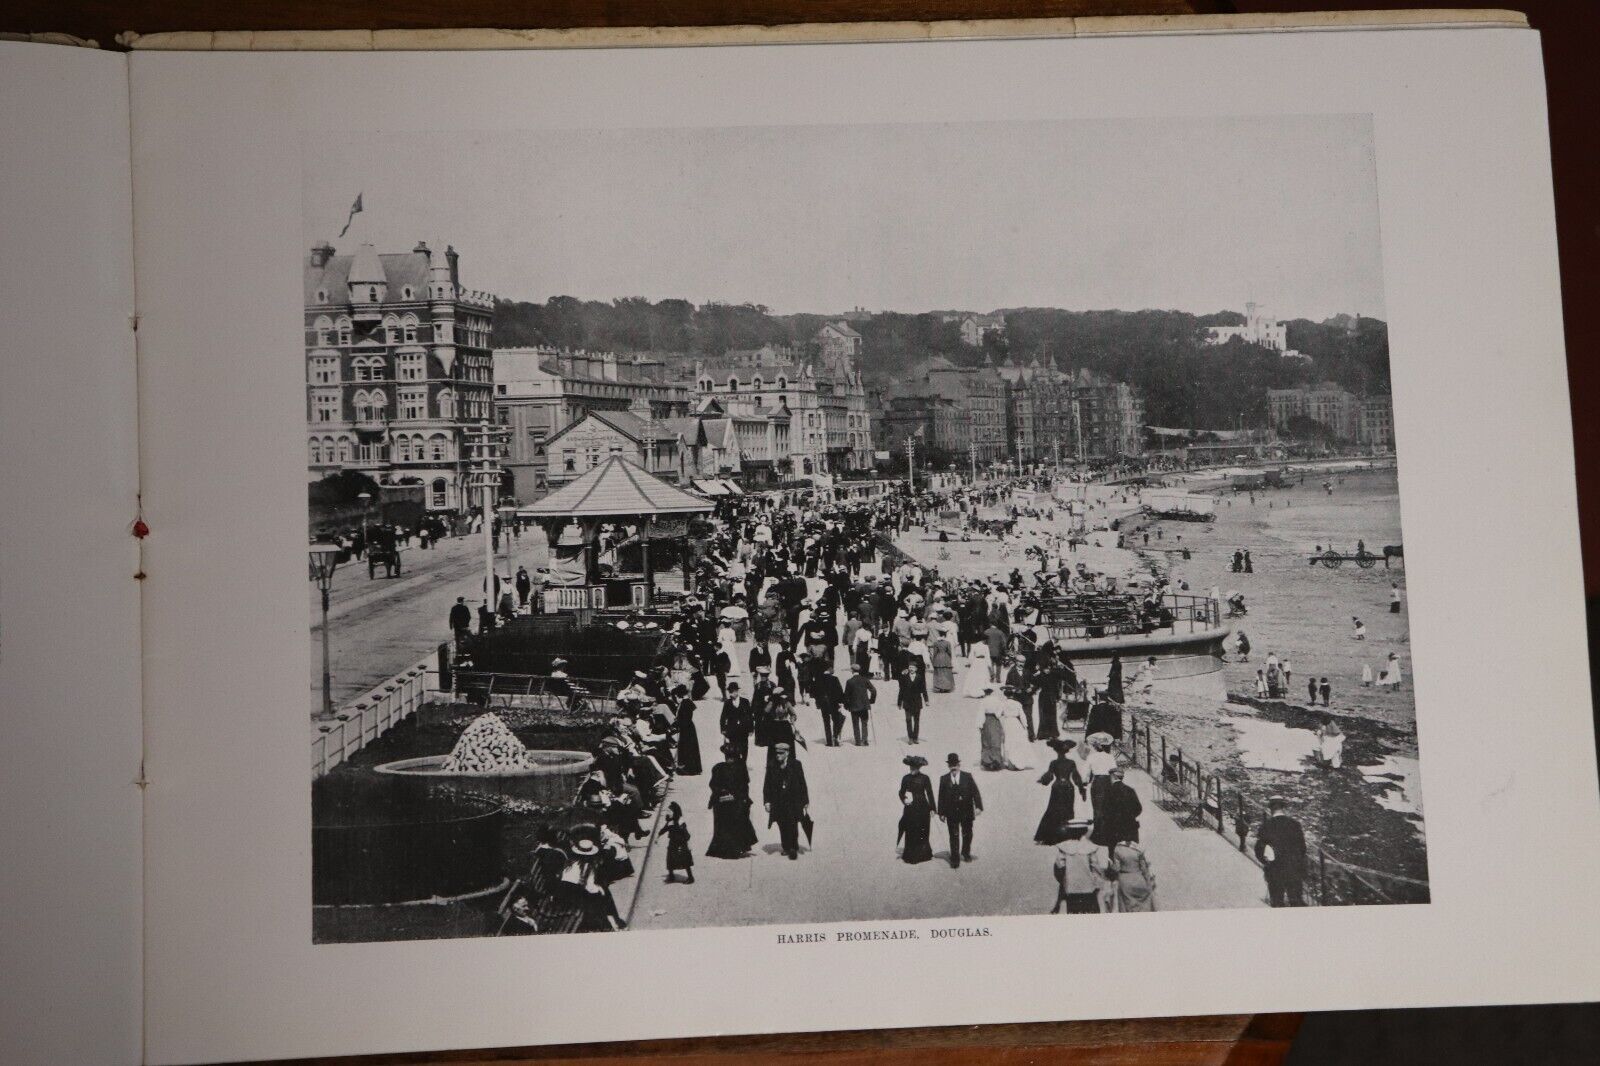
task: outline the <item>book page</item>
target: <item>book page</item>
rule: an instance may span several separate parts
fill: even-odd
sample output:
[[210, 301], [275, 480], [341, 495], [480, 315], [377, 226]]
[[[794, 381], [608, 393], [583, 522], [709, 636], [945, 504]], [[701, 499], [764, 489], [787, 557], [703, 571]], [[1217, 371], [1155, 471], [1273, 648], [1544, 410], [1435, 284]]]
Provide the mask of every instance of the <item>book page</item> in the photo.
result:
[[137, 513], [137, 415], [127, 83], [125, 57], [79, 48], [0, 42], [0, 227], [6, 249], [0, 268], [0, 439], [9, 458], [0, 517], [0, 712], [8, 764], [0, 779], [0, 903], [6, 914], [0, 956], [9, 976], [0, 992], [0, 1058], [12, 1063], [135, 1062], [141, 1051], [141, 724], [139, 548], [129, 529]]
[[[132, 58], [149, 514], [165, 535], [148, 549], [150, 1053], [163, 1062], [700, 1034], [1577, 998], [1592, 995], [1597, 810], [1538, 42], [1527, 30], [1480, 29], [542, 52], [136, 55]], [[1510, 841], [1556, 868], [1539, 907], [1511, 907], [1483, 866], [1486, 841]]]

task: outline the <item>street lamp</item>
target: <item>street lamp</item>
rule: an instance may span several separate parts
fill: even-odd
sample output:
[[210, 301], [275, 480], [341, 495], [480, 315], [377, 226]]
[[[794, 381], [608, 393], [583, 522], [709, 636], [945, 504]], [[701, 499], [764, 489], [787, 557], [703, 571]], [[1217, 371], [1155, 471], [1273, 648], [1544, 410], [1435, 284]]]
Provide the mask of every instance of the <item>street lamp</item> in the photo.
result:
[[329, 595], [341, 548], [337, 544], [321, 543], [312, 543], [308, 550], [310, 580], [317, 582], [321, 593], [322, 643], [322, 681], [323, 703], [319, 718], [325, 720], [334, 718], [331, 693], [330, 656], [328, 623]]

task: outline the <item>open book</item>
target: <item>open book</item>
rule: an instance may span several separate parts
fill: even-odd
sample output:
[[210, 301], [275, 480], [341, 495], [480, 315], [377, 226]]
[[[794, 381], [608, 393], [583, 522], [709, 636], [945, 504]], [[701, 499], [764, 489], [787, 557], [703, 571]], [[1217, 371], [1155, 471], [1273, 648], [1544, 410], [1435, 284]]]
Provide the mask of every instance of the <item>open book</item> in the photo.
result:
[[0, 1057], [9, 1062], [181, 1062], [715, 1034], [1199, 1013], [1590, 999], [1600, 994], [1600, 842], [1539, 40], [1515, 15], [1432, 14], [1426, 23], [1079, 22], [672, 35], [389, 39], [152, 39], [130, 53], [0, 43], [0, 334], [6, 505], [0, 512], [0, 699], [6, 736]]

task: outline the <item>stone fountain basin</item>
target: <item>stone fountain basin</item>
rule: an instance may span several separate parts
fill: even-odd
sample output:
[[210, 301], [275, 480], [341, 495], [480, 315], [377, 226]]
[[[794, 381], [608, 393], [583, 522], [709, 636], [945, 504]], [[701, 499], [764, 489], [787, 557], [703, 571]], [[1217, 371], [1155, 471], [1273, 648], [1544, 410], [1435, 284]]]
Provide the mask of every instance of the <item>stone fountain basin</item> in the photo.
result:
[[536, 765], [525, 771], [452, 771], [444, 768], [448, 755], [416, 757], [380, 764], [374, 768], [377, 773], [424, 779], [429, 785], [449, 786], [495, 799], [514, 799], [550, 806], [566, 806], [572, 804], [580, 783], [593, 767], [594, 756], [580, 751], [556, 750], [530, 750], [527, 755]]

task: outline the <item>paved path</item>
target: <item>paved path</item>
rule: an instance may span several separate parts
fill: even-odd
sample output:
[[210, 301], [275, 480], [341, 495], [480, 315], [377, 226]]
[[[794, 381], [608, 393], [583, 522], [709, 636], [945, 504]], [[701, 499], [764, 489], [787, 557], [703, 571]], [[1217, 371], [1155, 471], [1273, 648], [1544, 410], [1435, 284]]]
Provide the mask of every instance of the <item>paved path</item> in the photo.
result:
[[[765, 749], [752, 748], [753, 810], [760, 839], [751, 858], [718, 860], [703, 855], [712, 835], [708, 798], [708, 770], [718, 759], [717, 702], [703, 701], [697, 718], [707, 775], [675, 780], [670, 797], [684, 808], [696, 858], [696, 885], [664, 884], [664, 846], [657, 846], [644, 869], [633, 926], [638, 929], [1049, 913], [1055, 898], [1054, 849], [1031, 841], [1049, 791], [1036, 782], [1052, 752], [1042, 744], [1035, 745], [1035, 768], [1024, 772], [980, 770], [976, 701], [959, 697], [964, 669], [958, 661], [955, 693], [935, 694], [923, 717], [923, 744], [910, 748], [895, 702], [895, 683], [880, 681], [873, 745], [824, 748], [819, 713], [811, 706], [797, 712], [810, 750], [800, 752], [810, 788], [817, 840], [793, 862], [779, 852], [777, 828], [765, 826], [759, 799]], [[1151, 801], [1149, 779], [1136, 771], [1127, 778], [1145, 802], [1140, 830], [1157, 880], [1158, 907], [1173, 910], [1264, 906], [1264, 888], [1260, 870], [1212, 830], [1181, 828]], [[986, 804], [974, 831], [974, 862], [950, 869], [945, 828], [935, 817], [932, 827], [935, 861], [912, 866], [898, 860], [895, 844], [903, 756], [912, 750], [926, 757], [934, 784], [949, 752], [956, 752], [977, 780]], [[624, 908], [633, 891], [632, 881], [615, 889]]]
[[[330, 651], [333, 699], [336, 706], [367, 691], [415, 663], [449, 637], [447, 615], [457, 596], [466, 596], [475, 613], [483, 598], [483, 540], [480, 535], [448, 538], [426, 551], [414, 546], [402, 552], [402, 576], [369, 578], [365, 561], [352, 560], [336, 569], [330, 600]], [[501, 576], [515, 573], [517, 566], [527, 566], [531, 573], [546, 562], [547, 551], [542, 533], [511, 540], [509, 562], [504, 551], [495, 558]], [[310, 709], [314, 714], [321, 704], [321, 646], [320, 597], [313, 583], [309, 593], [311, 654]]]

